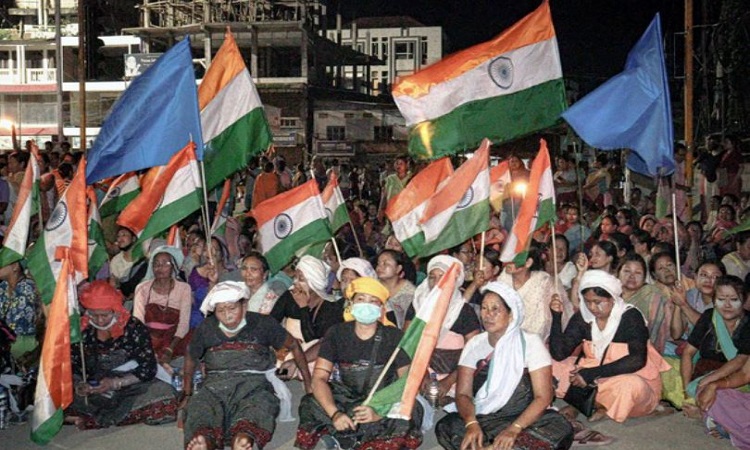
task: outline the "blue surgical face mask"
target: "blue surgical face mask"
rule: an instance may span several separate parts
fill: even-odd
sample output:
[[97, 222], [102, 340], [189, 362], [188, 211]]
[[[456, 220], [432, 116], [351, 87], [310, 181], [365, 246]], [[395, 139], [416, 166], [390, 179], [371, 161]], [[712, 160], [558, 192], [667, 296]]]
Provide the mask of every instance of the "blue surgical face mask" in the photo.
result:
[[371, 324], [377, 321], [381, 316], [381, 307], [371, 303], [357, 303], [352, 305], [351, 309], [351, 313], [357, 322], [364, 324]]

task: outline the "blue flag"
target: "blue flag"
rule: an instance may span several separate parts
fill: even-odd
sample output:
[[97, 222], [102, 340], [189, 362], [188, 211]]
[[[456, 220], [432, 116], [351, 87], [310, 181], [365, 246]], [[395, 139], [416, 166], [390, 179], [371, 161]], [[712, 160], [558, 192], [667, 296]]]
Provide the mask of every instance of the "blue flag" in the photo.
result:
[[187, 145], [192, 140], [196, 145], [196, 154], [199, 160], [203, 158], [202, 136], [195, 75], [192, 63], [189, 38], [185, 38], [160, 57], [151, 67], [132, 81], [109, 113], [93, 146], [88, 153], [86, 179], [88, 184], [128, 172], [167, 164], [172, 156]]
[[658, 12], [650, 25], [628, 56], [624, 71], [612, 78], [569, 108], [562, 116], [588, 145], [604, 150], [627, 148], [632, 150], [627, 162], [627, 167], [638, 173], [654, 176], [671, 174], [675, 168], [673, 152], [673, 127], [669, 92], [661, 36], [660, 17]]

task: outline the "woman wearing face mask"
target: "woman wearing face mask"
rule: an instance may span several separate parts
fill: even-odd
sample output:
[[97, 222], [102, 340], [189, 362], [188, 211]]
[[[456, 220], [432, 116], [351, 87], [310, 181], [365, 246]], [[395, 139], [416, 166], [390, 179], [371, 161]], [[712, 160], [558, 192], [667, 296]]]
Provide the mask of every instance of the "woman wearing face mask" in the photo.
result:
[[453, 294], [443, 324], [444, 331], [439, 339], [430, 359], [429, 371], [425, 375], [422, 390], [426, 395], [430, 382], [430, 373], [436, 373], [439, 381], [438, 403], [443, 404], [450, 403], [452, 397], [457, 376], [458, 362], [466, 342], [479, 333], [481, 326], [477, 316], [472, 306], [465, 302], [459, 288], [464, 283], [464, 272], [462, 263], [458, 259], [445, 255], [437, 255], [430, 260], [427, 267], [428, 279], [419, 285], [416, 290], [414, 300], [407, 312], [405, 329], [407, 329], [416, 312], [427, 299], [430, 292], [447, 270], [454, 264], [458, 264], [460, 269]]
[[192, 298], [192, 294], [189, 284], [178, 279], [179, 269], [182, 262], [182, 253], [176, 247], [162, 246], [154, 250], [150, 259], [145, 281], [139, 284], [135, 289], [133, 315], [144, 323], [149, 329], [152, 345], [160, 364], [168, 364], [172, 359], [183, 355], [187, 346]]
[[[688, 339], [688, 343], [682, 354], [680, 371], [685, 391], [686, 399], [695, 398], [697, 391], [709, 383], [720, 380], [740, 369], [747, 358], [747, 350], [738, 356], [738, 348], [747, 347], [749, 343], [741, 341], [750, 335], [750, 318], [743, 308], [746, 291], [742, 280], [733, 276], [726, 276], [717, 279], [714, 297], [714, 307], [705, 311], [698, 320]], [[695, 408], [685, 406], [690, 414], [700, 415]]]
[[[625, 303], [621, 296], [622, 290], [620, 281], [609, 273], [599, 270], [589, 270], [582, 279], [579, 290], [581, 298], [580, 311], [574, 315], [563, 333], [561, 317], [562, 306], [558, 299], [553, 300], [550, 306], [553, 312], [552, 332], [549, 340], [550, 352], [553, 358], [553, 375], [559, 382], [556, 392], [559, 399], [564, 397], [570, 385], [582, 387], [595, 383], [599, 386], [596, 398], [597, 409], [588, 420], [593, 422], [608, 417], [618, 422], [624, 422], [627, 418], [649, 415], [659, 406], [662, 387], [659, 373], [670, 369], [649, 341], [649, 332], [644, 319], [639, 310]], [[582, 344], [584, 356], [577, 365], [572, 352]]]
[[[362, 277], [352, 281], [344, 294], [351, 299], [354, 321], [340, 324], [331, 328], [323, 341], [313, 373], [313, 394], [302, 398], [299, 410], [300, 420], [295, 447], [307, 450], [315, 448], [321, 438], [342, 449], [359, 448], [386, 448], [415, 449], [421, 444], [422, 436], [419, 429], [422, 413], [419, 403], [415, 404], [411, 420], [390, 419], [379, 416], [371, 407], [361, 405], [384, 369], [387, 362], [398, 346], [402, 333], [398, 328], [381, 325], [385, 315], [384, 305], [389, 293], [388, 289], [373, 278]], [[400, 349], [378, 388], [386, 387], [407, 371], [410, 363], [409, 357]], [[337, 368], [338, 376], [331, 377]]]
[[171, 386], [155, 379], [157, 363], [147, 327], [129, 313], [122, 307], [123, 295], [103, 279], [85, 286], [80, 296], [80, 302], [86, 311], [82, 318], [83, 355], [87, 379], [83, 379], [82, 354], [77, 344], [71, 348], [71, 363], [73, 367], [75, 394], [73, 402], [65, 412], [67, 422], [76, 424], [81, 430], [142, 422], [157, 423], [176, 419], [177, 403]]
[[[513, 443], [522, 439], [526, 448], [543, 448], [568, 449], [573, 439], [573, 430], [569, 423], [555, 411], [547, 409], [553, 399], [551, 358], [540, 336], [520, 330], [523, 319], [523, 301], [511, 287], [499, 282], [490, 282], [482, 288], [481, 318], [486, 331], [474, 337], [463, 350], [459, 364], [456, 403], [446, 408], [450, 413], [436, 424], [437, 440], [444, 449], [484, 448], [489, 444], [492, 448], [503, 449], [516, 448]], [[528, 433], [546, 427], [556, 430], [553, 436], [543, 433]]]
[[[207, 295], [200, 310], [207, 316], [192, 336], [185, 365], [181, 410], [186, 408], [184, 427], [184, 440], [187, 450], [223, 449], [226, 443], [234, 449], [251, 449], [254, 444], [261, 449], [272, 439], [277, 418], [281, 421], [292, 421], [291, 406], [291, 393], [286, 386], [275, 374], [276, 350], [285, 349], [291, 353], [302, 375], [306, 392], [310, 393], [310, 375], [298, 342], [270, 317], [247, 311], [248, 290], [243, 282], [219, 282]], [[206, 374], [203, 387], [196, 393], [193, 384], [193, 375], [202, 361]]]

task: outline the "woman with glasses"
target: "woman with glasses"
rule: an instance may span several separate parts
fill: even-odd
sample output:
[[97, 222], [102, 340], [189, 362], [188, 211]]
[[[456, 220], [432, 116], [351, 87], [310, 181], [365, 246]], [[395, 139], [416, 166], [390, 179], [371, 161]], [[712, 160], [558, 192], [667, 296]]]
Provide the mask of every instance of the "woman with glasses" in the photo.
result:
[[[207, 316], [192, 336], [185, 363], [183, 393], [180, 408], [185, 409], [184, 436], [185, 448], [192, 450], [223, 449], [227, 445], [234, 449], [263, 448], [272, 438], [277, 421], [292, 421], [291, 408], [291, 392], [275, 373], [276, 351], [284, 349], [290, 352], [302, 375], [306, 392], [310, 393], [310, 375], [302, 352], [297, 341], [270, 317], [247, 311], [248, 289], [243, 282], [219, 282], [207, 295], [200, 309]], [[193, 377], [196, 370], [200, 370], [199, 364], [203, 364], [205, 371], [205, 382], [199, 391], [193, 387]]]
[[[323, 340], [312, 378], [313, 393], [302, 398], [299, 409], [300, 422], [294, 447], [306, 450], [312, 450], [322, 438], [328, 448], [351, 449], [416, 449], [422, 442], [420, 428], [422, 413], [419, 403], [415, 404], [410, 420], [385, 418], [386, 411], [378, 411], [362, 404], [381, 376], [382, 380], [376, 390], [385, 388], [407, 372], [410, 362], [409, 356], [398, 345], [403, 333], [398, 328], [384, 325], [385, 317], [385, 303], [389, 294], [388, 289], [373, 278], [363, 277], [354, 280], [348, 286], [345, 294], [351, 301], [354, 320], [330, 327]], [[387, 363], [396, 350], [394, 362], [386, 367]]]
[[[553, 361], [553, 374], [559, 383], [556, 391], [558, 398], [563, 398], [571, 385], [583, 388], [593, 384], [599, 385], [596, 397], [596, 411], [588, 420], [592, 422], [608, 417], [618, 422], [624, 422], [627, 418], [649, 415], [659, 406], [662, 388], [660, 372], [670, 369], [650, 342], [648, 329], [644, 318], [638, 309], [622, 300], [622, 283], [615, 277], [601, 270], [590, 270], [583, 275], [578, 292], [581, 298], [579, 312], [574, 315], [564, 332], [562, 326], [562, 304], [556, 297], [551, 304], [553, 322], [549, 345]], [[583, 357], [578, 361], [572, 352], [582, 345]]]
[[73, 402], [65, 412], [66, 422], [75, 424], [81, 429], [103, 428], [116, 425], [128, 425], [142, 422], [154, 424], [175, 420], [177, 404], [171, 385], [156, 380], [157, 363], [147, 327], [122, 307], [123, 295], [104, 280], [98, 280], [86, 286], [80, 294], [80, 303], [86, 310], [81, 320], [82, 331], [83, 353], [77, 344], [72, 346], [71, 353], [75, 391]]
[[193, 297], [189, 283], [180, 280], [179, 268], [183, 261], [183, 256], [180, 250], [174, 247], [164, 246], [155, 249], [150, 258], [145, 280], [137, 286], [135, 291], [133, 313], [134, 317], [144, 323], [149, 330], [151, 342], [160, 364], [169, 364], [173, 358], [183, 356], [189, 340], [187, 336], [189, 332], [190, 314]]

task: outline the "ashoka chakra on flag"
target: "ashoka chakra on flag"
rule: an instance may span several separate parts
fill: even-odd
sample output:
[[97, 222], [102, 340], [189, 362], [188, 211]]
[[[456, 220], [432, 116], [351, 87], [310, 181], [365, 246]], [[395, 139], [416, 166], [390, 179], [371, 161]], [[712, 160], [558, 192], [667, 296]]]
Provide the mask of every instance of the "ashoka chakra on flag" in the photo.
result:
[[274, 220], [274, 232], [275, 236], [279, 239], [283, 239], [290, 235], [294, 229], [293, 220], [288, 214], [282, 213], [277, 216]]
[[511, 59], [507, 57], [501, 56], [494, 59], [488, 67], [490, 76], [497, 86], [503, 89], [507, 89], [512, 86], [513, 82], [514, 67]]

